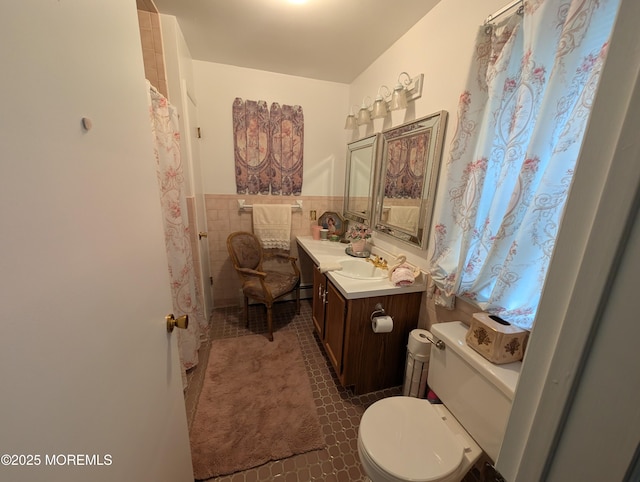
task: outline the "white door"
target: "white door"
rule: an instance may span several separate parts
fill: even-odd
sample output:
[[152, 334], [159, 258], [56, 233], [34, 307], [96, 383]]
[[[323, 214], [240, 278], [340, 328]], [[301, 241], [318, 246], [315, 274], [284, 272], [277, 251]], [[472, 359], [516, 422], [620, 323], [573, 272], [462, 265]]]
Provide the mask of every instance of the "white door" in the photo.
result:
[[186, 133], [183, 137], [185, 141], [187, 156], [193, 189], [196, 224], [195, 229], [199, 236], [198, 253], [201, 292], [203, 293], [203, 298], [205, 317], [209, 319], [213, 306], [211, 276], [209, 260], [209, 248], [206, 209], [202, 179], [202, 174], [199, 144], [199, 132], [197, 106], [186, 82], [182, 79], [182, 105], [186, 112], [184, 122]]
[[0, 93], [0, 308], [0, 481], [136, 481], [177, 482], [193, 480], [175, 333], [167, 334], [164, 316], [172, 310], [147, 106], [135, 2], [128, 0], [98, 2], [67, 0], [60, 2], [4, 2], [0, 8], [0, 62], [3, 72]]

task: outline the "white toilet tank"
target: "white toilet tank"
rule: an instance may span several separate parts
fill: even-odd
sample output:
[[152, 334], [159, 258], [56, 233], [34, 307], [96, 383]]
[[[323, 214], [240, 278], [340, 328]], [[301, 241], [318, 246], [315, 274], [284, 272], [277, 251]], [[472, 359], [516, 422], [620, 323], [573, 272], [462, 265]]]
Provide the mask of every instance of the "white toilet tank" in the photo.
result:
[[445, 342], [445, 347], [442, 351], [432, 344], [427, 381], [430, 389], [434, 391], [447, 408], [495, 463], [504, 435], [521, 367], [521, 361], [508, 364], [497, 365], [490, 362], [468, 346], [465, 341], [468, 326], [461, 322], [446, 322], [432, 325], [431, 330], [434, 337]]

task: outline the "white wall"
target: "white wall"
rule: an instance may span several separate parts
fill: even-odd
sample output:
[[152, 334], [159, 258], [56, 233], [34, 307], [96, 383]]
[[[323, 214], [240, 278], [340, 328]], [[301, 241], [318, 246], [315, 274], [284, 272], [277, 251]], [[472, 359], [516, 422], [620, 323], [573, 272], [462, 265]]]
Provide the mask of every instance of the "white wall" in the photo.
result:
[[[379, 88], [383, 84], [393, 89], [401, 72], [406, 71], [412, 78], [424, 72], [424, 85], [422, 97], [411, 103], [406, 111], [397, 111], [386, 117], [383, 125], [373, 124], [367, 132], [369, 134], [420, 118], [440, 110], [446, 110], [449, 114], [443, 153], [443, 159], [448, 158], [449, 143], [455, 127], [458, 99], [466, 84], [477, 31], [486, 17], [505, 5], [506, 0], [485, 0], [481, 2], [471, 2], [464, 0], [443, 0], [372, 64], [351, 84], [348, 104], [344, 105], [345, 115], [351, 105], [361, 105], [364, 96], [375, 98]], [[397, 247], [380, 237], [376, 237], [375, 244], [393, 253], [404, 252], [410, 262], [425, 268], [424, 252], [412, 250], [405, 246]], [[346, 143], [359, 137], [361, 132], [357, 130], [347, 134]]]
[[195, 92], [195, 84], [192, 65], [192, 57], [185, 39], [175, 16], [160, 14], [163, 42], [163, 48], [165, 60], [169, 100], [182, 112], [182, 102], [180, 94], [182, 89], [181, 82], [183, 79], [186, 83], [187, 90], [192, 96]]
[[198, 95], [199, 124], [202, 129], [201, 150], [202, 168], [205, 194], [235, 194], [234, 160], [232, 122], [232, 103], [237, 96], [245, 100], [265, 100], [269, 106], [274, 102], [290, 105], [302, 105], [304, 114], [304, 175], [302, 195], [342, 196], [344, 189], [345, 154], [346, 148], [342, 131], [346, 114], [344, 108], [348, 103], [348, 85], [201, 61], [193, 61], [193, 69]]
[[625, 373], [627, 367], [640, 367], [640, 352], [637, 348], [637, 341], [640, 337], [640, 325], [635, 318], [637, 309], [637, 270], [640, 265], [640, 218], [637, 211], [632, 233], [629, 239], [615, 279], [607, 286], [602, 317], [593, 331], [593, 343], [582, 375], [579, 379], [575, 397], [571, 406], [557, 446], [553, 452], [553, 459], [547, 477], [549, 481], [581, 480], [586, 481], [623, 480], [628, 467], [640, 442], [640, 377]]
[[[235, 97], [302, 106], [305, 114], [305, 138], [303, 195], [342, 196], [344, 189], [344, 178], [346, 143], [361, 137], [360, 131], [344, 131], [344, 121], [352, 105], [360, 105], [364, 96], [375, 98], [380, 85], [385, 84], [392, 90], [401, 71], [406, 71], [412, 76], [425, 73], [425, 82], [422, 98], [414, 101], [404, 113], [394, 112], [378, 130], [421, 117], [440, 110], [446, 110], [450, 114], [448, 132], [451, 133], [459, 96], [466, 82], [476, 31], [486, 17], [504, 5], [504, 0], [486, 0], [482, 2], [469, 2], [462, 0], [447, 0], [440, 3], [369, 67], [350, 85], [316, 80], [202, 61], [193, 61], [194, 81], [197, 89], [200, 125], [203, 135], [201, 143], [204, 189], [208, 194], [235, 194], [231, 108]], [[449, 152], [446, 137], [445, 144], [445, 156]]]
[[198, 190], [193, 184], [202, 182], [199, 175], [200, 167], [192, 163], [187, 154], [187, 150], [185, 145], [188, 127], [185, 100], [187, 95], [196, 98], [191, 54], [175, 16], [167, 15], [160, 15], [163, 42], [162, 42], [168, 91], [168, 100], [177, 110], [179, 114], [179, 127], [182, 141], [183, 157], [188, 157], [183, 164], [185, 172], [186, 196], [193, 196]]

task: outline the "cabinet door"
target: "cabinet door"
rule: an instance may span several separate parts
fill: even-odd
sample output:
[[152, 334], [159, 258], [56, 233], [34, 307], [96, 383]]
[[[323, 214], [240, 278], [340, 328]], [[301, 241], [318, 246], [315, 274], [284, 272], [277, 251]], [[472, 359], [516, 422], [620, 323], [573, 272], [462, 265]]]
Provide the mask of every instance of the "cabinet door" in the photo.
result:
[[314, 266], [313, 275], [313, 305], [312, 316], [314, 325], [317, 333], [321, 340], [324, 340], [325, 328], [325, 316], [326, 294], [326, 289], [327, 279], [325, 275], [320, 272], [318, 266]]
[[[346, 385], [353, 385], [355, 394], [360, 394], [400, 385], [403, 383], [407, 341], [411, 330], [417, 327], [422, 293], [409, 293], [397, 295], [350, 300], [345, 338], [346, 342], [343, 357], [343, 372], [341, 380]], [[370, 316], [379, 302], [387, 314], [393, 318], [393, 330], [388, 333], [374, 333], [371, 327]]]
[[332, 284], [333, 283], [327, 282], [327, 299], [326, 312], [325, 335], [324, 339], [326, 351], [339, 377], [342, 375], [343, 345], [345, 330], [346, 306], [346, 301]]

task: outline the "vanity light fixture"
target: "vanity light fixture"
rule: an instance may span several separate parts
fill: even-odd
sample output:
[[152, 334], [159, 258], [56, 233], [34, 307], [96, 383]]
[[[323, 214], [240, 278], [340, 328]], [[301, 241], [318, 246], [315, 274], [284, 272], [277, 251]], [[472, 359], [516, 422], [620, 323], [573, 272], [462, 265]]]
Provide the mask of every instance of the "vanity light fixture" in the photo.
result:
[[[355, 116], [353, 107], [345, 123], [345, 129], [352, 130], [357, 128], [357, 126], [366, 125], [370, 123], [372, 119], [384, 118], [389, 111], [398, 110], [407, 108], [408, 103], [421, 97], [423, 88], [424, 74], [420, 74], [416, 77], [412, 77], [406, 72], [401, 72], [398, 77], [398, 82], [392, 93], [388, 87], [382, 84], [378, 90], [378, 94], [373, 105], [366, 103], [366, 99], [370, 99], [368, 96], [364, 98], [361, 106]], [[385, 94], [381, 95], [382, 88], [386, 90]]]
[[390, 110], [395, 110], [406, 109], [408, 105], [406, 95], [406, 90], [404, 86], [398, 83], [394, 89], [390, 103]]
[[[383, 118], [388, 114], [387, 104], [383, 96], [388, 99], [392, 95], [390, 89], [385, 85], [381, 85], [378, 90], [378, 94], [373, 104], [372, 113], [371, 117], [374, 119]], [[386, 89], [386, 94], [381, 94], [382, 89]]]
[[[370, 99], [367, 95], [367, 97], [363, 98], [362, 104], [358, 112], [357, 118], [357, 122], [358, 126], [369, 124], [371, 121], [371, 117], [369, 109], [371, 106]], [[367, 99], [369, 99], [369, 103], [366, 103]]]
[[[411, 83], [411, 78], [407, 72], [401, 72], [398, 78], [398, 82], [395, 87], [392, 95], [390, 105], [390, 109], [393, 110], [405, 109], [408, 105], [407, 96], [407, 88]], [[402, 78], [404, 74], [406, 78], [403, 85]]]
[[349, 114], [346, 119], [344, 129], [347, 130], [353, 130], [357, 129], [358, 125], [354, 111], [353, 106], [352, 106]]

